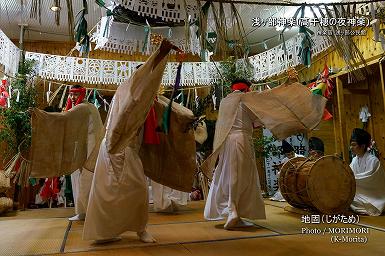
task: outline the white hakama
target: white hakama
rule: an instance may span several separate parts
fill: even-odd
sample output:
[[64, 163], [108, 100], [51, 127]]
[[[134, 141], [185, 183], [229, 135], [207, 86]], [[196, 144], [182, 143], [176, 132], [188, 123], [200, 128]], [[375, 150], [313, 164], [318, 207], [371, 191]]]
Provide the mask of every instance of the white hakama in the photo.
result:
[[265, 219], [265, 209], [260, 186], [255, 159], [255, 153], [252, 138], [253, 125], [252, 120], [255, 119], [245, 106], [241, 103], [238, 108], [235, 121], [220, 151], [218, 164], [215, 170], [205, 207], [204, 213], [204, 217], [209, 220], [217, 220], [222, 219], [230, 215], [234, 218], [241, 217], [251, 219]]
[[154, 209], [154, 211], [159, 212], [173, 212], [178, 210], [182, 206], [188, 205], [187, 204], [189, 196], [189, 193], [184, 192], [176, 190], [155, 182], [151, 181], [152, 198]]
[[381, 215], [384, 210], [385, 206], [385, 172], [378, 158], [372, 155], [368, 151], [361, 157], [354, 157], [350, 165], [354, 173], [356, 181], [356, 194], [353, 201], [351, 205], [352, 210], [358, 213], [365, 214], [373, 216], [377, 216]]

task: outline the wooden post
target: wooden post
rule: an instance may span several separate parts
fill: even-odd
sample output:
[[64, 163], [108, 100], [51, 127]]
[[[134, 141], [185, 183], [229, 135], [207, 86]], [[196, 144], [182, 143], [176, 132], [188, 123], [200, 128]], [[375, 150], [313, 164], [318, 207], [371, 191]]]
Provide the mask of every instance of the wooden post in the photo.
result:
[[344, 99], [343, 84], [342, 80], [338, 77], [336, 79], [337, 99], [338, 106], [339, 126], [339, 131], [336, 135], [336, 136], [340, 135], [341, 149], [344, 162], [345, 161], [349, 161], [349, 156], [348, 143], [346, 129], [346, 114], [344, 106]]
[[[335, 96], [334, 98], [333, 96], [333, 125], [335, 141], [335, 151], [334, 153], [340, 154], [342, 150], [342, 148], [340, 139], [339, 134], [339, 122], [338, 105], [338, 101]], [[335, 94], [336, 96], [336, 93]]]
[[385, 83], [384, 78], [383, 67], [382, 63], [383, 59], [382, 57], [379, 61], [380, 75], [381, 79], [382, 95], [384, 111], [385, 111]]

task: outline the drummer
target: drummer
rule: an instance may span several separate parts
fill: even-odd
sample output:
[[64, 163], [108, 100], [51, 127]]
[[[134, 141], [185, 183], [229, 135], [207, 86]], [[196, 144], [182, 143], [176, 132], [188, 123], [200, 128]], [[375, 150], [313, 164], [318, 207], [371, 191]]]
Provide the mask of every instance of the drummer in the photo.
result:
[[350, 143], [351, 152], [355, 155], [350, 165], [356, 180], [356, 193], [353, 201], [351, 205], [352, 210], [355, 212], [372, 216], [378, 216], [382, 214], [385, 208], [385, 172], [378, 158], [370, 153], [368, 149], [371, 145], [371, 137], [369, 133], [364, 130], [359, 128], [355, 128], [351, 136]]
[[[282, 151], [285, 156], [285, 157], [281, 162], [280, 167], [291, 159], [297, 157], [303, 157], [303, 155], [296, 154], [294, 149], [292, 145], [285, 140], [283, 140], [282, 143]], [[270, 200], [275, 201], [279, 201], [284, 202], [285, 200], [282, 195], [280, 191], [280, 189], [278, 189], [274, 195], [274, 196], [270, 198]], [[279, 171], [277, 174], [277, 178], [279, 178]]]
[[309, 157], [316, 160], [324, 156], [324, 145], [323, 141], [320, 138], [316, 137], [311, 137], [309, 140]]
[[297, 157], [303, 157], [303, 155], [297, 154], [296, 154], [294, 149], [292, 145], [285, 140], [283, 140], [282, 143], [282, 150], [285, 157], [286, 158], [282, 159], [281, 164], [283, 164], [287, 162], [291, 159]]

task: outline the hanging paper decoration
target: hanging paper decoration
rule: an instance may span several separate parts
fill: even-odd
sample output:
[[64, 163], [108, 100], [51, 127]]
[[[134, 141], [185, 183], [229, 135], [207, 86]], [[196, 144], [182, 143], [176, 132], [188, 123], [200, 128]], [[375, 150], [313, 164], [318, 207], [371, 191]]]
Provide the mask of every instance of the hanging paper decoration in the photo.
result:
[[103, 99], [104, 107], [104, 111], [107, 112], [108, 112], [108, 111], [109, 107], [108, 109], [109, 105], [106, 99]]
[[46, 93], [46, 98], [48, 104], [50, 100], [50, 94], [52, 93], [51, 88], [51, 82], [49, 82], [48, 89], [48, 91]]
[[216, 100], [217, 98], [215, 94], [215, 90], [213, 94], [212, 94], [213, 108], [215, 111], [216, 109]]
[[177, 72], [175, 82], [172, 93], [169, 105], [168, 105], [163, 114], [161, 126], [161, 130], [166, 134], [168, 134], [170, 127], [170, 118], [172, 106], [176, 93], [180, 87], [181, 75], [182, 62], [180, 62], [177, 68]]
[[[96, 41], [96, 45], [94, 49], [102, 49], [106, 45], [109, 40], [110, 35], [111, 31], [111, 26], [113, 22], [113, 16], [109, 15], [111, 16], [105, 16], [101, 18], [99, 31], [92, 36], [92, 41]], [[97, 38], [97, 40], [94, 39]]]
[[19, 89], [15, 89], [14, 88], [13, 93], [17, 92], [16, 101], [17, 102], [19, 102], [20, 98], [20, 90]]

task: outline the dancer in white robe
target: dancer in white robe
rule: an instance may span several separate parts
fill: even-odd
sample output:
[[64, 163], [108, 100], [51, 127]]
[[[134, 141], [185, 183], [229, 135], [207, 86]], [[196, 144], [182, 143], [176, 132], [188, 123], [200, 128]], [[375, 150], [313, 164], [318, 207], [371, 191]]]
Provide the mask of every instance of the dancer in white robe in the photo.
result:
[[275, 138], [282, 139], [294, 134], [307, 131], [317, 126], [321, 119], [326, 99], [317, 95], [312, 95], [310, 91], [302, 85], [298, 83], [285, 84], [270, 90], [260, 93], [256, 92], [244, 93], [248, 91], [250, 83], [244, 80], [233, 81], [232, 87], [234, 91], [221, 101], [218, 118], [216, 125], [213, 152], [201, 166], [201, 170], [210, 177], [217, 161], [204, 212], [204, 217], [209, 220], [218, 220], [227, 217], [224, 229], [249, 226], [242, 218], [255, 219], [265, 219], [265, 212], [255, 160], [255, 153], [252, 140], [253, 122], [255, 128], [262, 125], [271, 130]]
[[[255, 152], [252, 139], [253, 125], [253, 121], [258, 122], [252, 113], [241, 103], [238, 107], [234, 123], [226, 139], [219, 155], [219, 161], [214, 173], [214, 176], [210, 188], [204, 211], [204, 217], [209, 220], [217, 220], [222, 219], [228, 216], [224, 229], [230, 229], [237, 226], [247, 225], [239, 217], [251, 219], [265, 219], [265, 211], [255, 159]], [[236, 90], [235, 94], [242, 93]], [[257, 123], [258, 126], [262, 124]]]
[[356, 155], [351, 162], [350, 166], [354, 173], [356, 181], [356, 194], [351, 205], [352, 210], [358, 213], [373, 216], [377, 216], [381, 215], [385, 207], [385, 172], [378, 158], [368, 152], [367, 149], [371, 142], [371, 138], [370, 134], [363, 130], [355, 127], [351, 139], [351, 151]]
[[[180, 208], [187, 205], [190, 196], [189, 193], [176, 190], [155, 182], [151, 180], [150, 183], [151, 190], [150, 193], [150, 201], [152, 201], [155, 212], [167, 212], [169, 213], [177, 211]], [[194, 133], [195, 141], [201, 145], [205, 142], [208, 136], [207, 132], [207, 128], [204, 120], [205, 116], [201, 116], [196, 123], [196, 127], [194, 129]]]
[[155, 182], [151, 180], [152, 196], [154, 211], [157, 212], [164, 212], [171, 213], [177, 211], [183, 206], [186, 206], [189, 198], [189, 193], [176, 190]]
[[[71, 221], [85, 220], [86, 213], [88, 202], [89, 194], [92, 182], [93, 177], [93, 173], [85, 168], [82, 168], [75, 171], [71, 174], [71, 179], [72, 189], [76, 215], [68, 219]], [[85, 103], [88, 102], [84, 100], [86, 95], [86, 89], [79, 85], [75, 85], [70, 88], [66, 107], [66, 111], [70, 110], [75, 106], [81, 103]], [[93, 134], [95, 127], [100, 127], [101, 130], [103, 126], [100, 117], [97, 125], [94, 125], [94, 119], [89, 119], [89, 134]], [[93, 139], [92, 139], [87, 142], [87, 157], [89, 157], [97, 142]], [[90, 138], [95, 138], [91, 136], [90, 136]]]
[[119, 86], [113, 99], [107, 120], [106, 133], [101, 143], [90, 194], [87, 214], [83, 234], [83, 240], [94, 240], [101, 243], [119, 240], [119, 235], [126, 231], [135, 231], [142, 242], [155, 242], [154, 238], [145, 230], [148, 219], [148, 188], [139, 152], [142, 138], [140, 134], [150, 108], [159, 89], [166, 64], [166, 57], [171, 49], [181, 51], [165, 39], [159, 49], [152, 54], [149, 58], [126, 82]]

